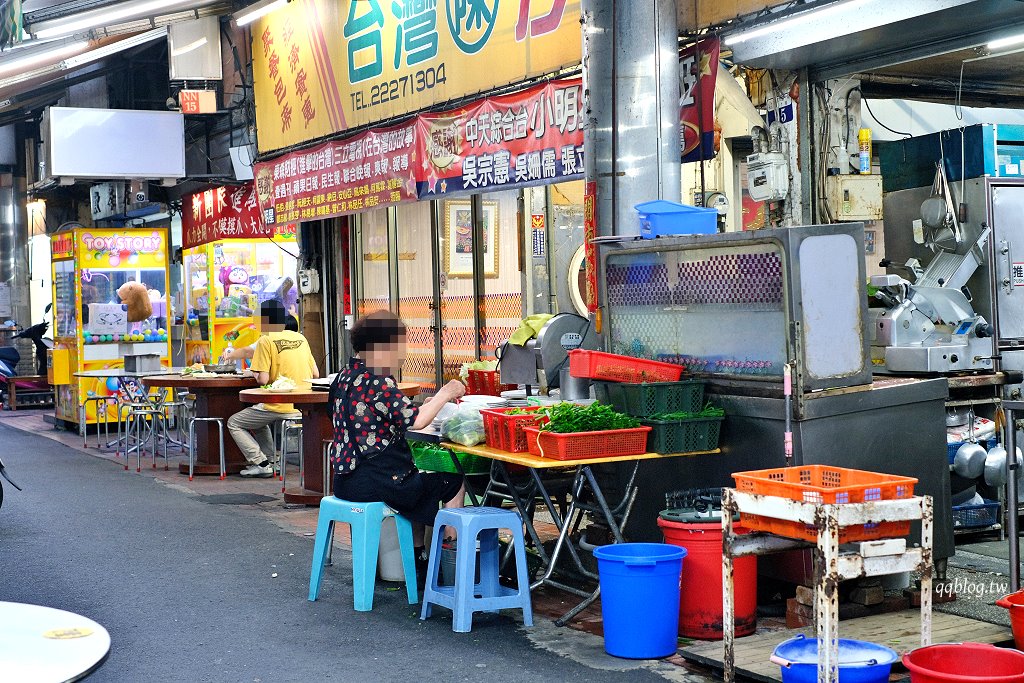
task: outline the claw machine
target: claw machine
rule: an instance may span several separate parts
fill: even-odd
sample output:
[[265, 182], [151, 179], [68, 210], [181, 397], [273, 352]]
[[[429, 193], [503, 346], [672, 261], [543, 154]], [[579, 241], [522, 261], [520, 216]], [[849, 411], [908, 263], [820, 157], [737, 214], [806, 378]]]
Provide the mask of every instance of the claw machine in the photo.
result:
[[295, 283], [297, 264], [295, 230], [281, 225], [271, 237], [250, 239], [223, 239], [183, 251], [184, 264], [186, 321], [186, 359], [188, 363], [215, 363], [229, 346], [240, 348], [254, 344], [259, 335], [258, 310], [260, 303], [270, 299], [279, 299], [288, 313], [297, 317], [298, 292]]
[[[87, 401], [91, 397], [115, 396], [119, 390], [115, 379], [75, 378], [76, 372], [123, 367], [124, 355], [159, 354], [162, 366], [169, 367], [171, 351], [167, 333], [169, 316], [167, 287], [169, 281], [167, 228], [91, 228], [75, 225], [50, 237], [53, 284], [54, 345], [51, 358], [56, 419], [81, 426], [97, 423], [99, 401]], [[152, 317], [140, 322], [127, 322], [126, 308], [117, 296], [117, 289], [128, 280], [146, 285], [153, 311]], [[105, 403], [108, 420], [117, 420], [116, 402]], [[81, 409], [85, 405], [84, 425]]]

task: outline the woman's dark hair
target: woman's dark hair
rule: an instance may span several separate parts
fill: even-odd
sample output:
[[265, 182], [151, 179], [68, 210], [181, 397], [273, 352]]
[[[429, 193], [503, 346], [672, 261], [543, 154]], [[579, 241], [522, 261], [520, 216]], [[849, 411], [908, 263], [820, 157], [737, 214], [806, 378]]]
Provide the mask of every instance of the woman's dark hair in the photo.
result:
[[297, 319], [292, 315], [286, 315], [285, 330], [289, 331], [298, 332], [299, 330], [299, 325]]
[[389, 311], [384, 310], [371, 313], [359, 319], [350, 330], [350, 339], [354, 354], [360, 354], [372, 345], [398, 343], [406, 334], [406, 326], [398, 317]]
[[286, 323], [286, 312], [281, 302], [275, 299], [268, 299], [260, 304], [259, 311], [260, 318], [266, 318], [269, 324], [275, 326], [284, 326]]

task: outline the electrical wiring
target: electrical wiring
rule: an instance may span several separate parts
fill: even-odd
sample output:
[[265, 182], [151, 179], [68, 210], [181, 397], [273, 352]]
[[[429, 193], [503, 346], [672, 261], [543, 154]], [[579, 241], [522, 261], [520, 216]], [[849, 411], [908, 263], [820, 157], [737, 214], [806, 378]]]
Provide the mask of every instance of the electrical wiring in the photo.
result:
[[909, 138], [913, 136], [908, 133], [895, 130], [881, 122], [875, 115], [871, 109], [869, 102], [865, 99], [862, 98], [862, 102], [867, 109], [869, 113], [876, 123], [886, 130], [894, 134], [900, 135]]

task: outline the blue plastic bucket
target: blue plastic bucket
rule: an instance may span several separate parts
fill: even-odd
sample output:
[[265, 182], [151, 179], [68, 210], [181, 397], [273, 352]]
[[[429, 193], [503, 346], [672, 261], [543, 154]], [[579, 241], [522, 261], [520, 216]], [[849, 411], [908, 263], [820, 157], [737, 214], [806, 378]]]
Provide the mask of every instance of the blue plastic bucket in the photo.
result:
[[718, 210], [692, 206], [664, 200], [656, 200], [635, 205], [640, 221], [640, 235], [644, 238], [654, 238], [660, 236], [695, 234], [717, 234], [717, 224]]
[[[839, 683], [888, 683], [892, 664], [898, 660], [898, 655], [894, 650], [871, 642], [846, 639], [839, 639], [838, 644], [839, 666]], [[818, 640], [799, 635], [778, 645], [775, 649], [771, 658], [773, 662], [780, 664], [783, 683], [817, 683]]]
[[675, 654], [677, 650], [680, 586], [680, 574], [686, 549], [666, 544], [648, 543], [623, 543], [596, 548], [593, 553], [598, 562], [604, 632], [605, 649], [608, 654], [618, 657], [633, 659], [661, 658]]

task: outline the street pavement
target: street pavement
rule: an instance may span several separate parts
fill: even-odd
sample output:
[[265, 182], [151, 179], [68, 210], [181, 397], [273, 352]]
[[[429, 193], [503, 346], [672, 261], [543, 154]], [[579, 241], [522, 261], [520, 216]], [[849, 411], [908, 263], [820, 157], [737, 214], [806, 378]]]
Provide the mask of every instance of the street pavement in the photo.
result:
[[348, 554], [337, 552], [316, 604], [307, 601], [312, 538], [282, 528], [257, 506], [232, 504], [129, 471], [108, 460], [88, 456], [59, 442], [0, 424], [0, 454], [23, 493], [8, 486], [0, 514], [0, 600], [38, 604], [76, 612], [103, 624], [113, 643], [107, 661], [87, 679], [92, 683], [158, 681], [277, 683], [307, 681], [619, 681], [702, 680], [666, 663], [633, 663], [604, 656], [596, 637], [569, 629], [557, 629], [543, 619], [534, 630], [523, 629], [518, 616], [477, 615], [471, 634], [452, 633], [450, 613], [439, 607], [428, 622], [418, 620], [418, 606], [407, 605], [404, 590], [387, 590], [379, 584], [372, 613], [353, 612]]

